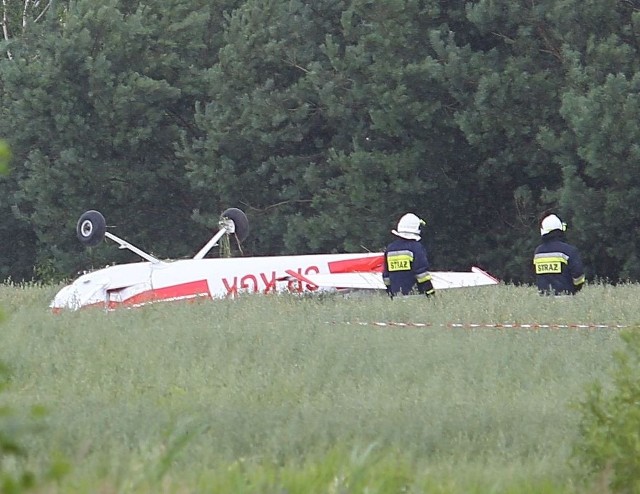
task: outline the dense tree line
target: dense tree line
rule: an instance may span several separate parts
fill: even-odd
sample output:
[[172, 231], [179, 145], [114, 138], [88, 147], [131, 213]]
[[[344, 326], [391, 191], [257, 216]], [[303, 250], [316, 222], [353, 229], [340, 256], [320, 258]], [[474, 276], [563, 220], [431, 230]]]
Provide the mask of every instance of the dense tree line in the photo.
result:
[[103, 246], [84, 252], [74, 238], [75, 219], [86, 209], [100, 209], [121, 236], [162, 257], [181, 257], [194, 253], [207, 238], [221, 211], [232, 206], [246, 210], [253, 230], [243, 249], [245, 254], [268, 254], [379, 250], [389, 241], [389, 230], [401, 214], [410, 210], [427, 219], [426, 242], [436, 269], [466, 269], [474, 263], [512, 282], [531, 282], [530, 255], [538, 240], [538, 220], [549, 211], [559, 213], [569, 224], [568, 238], [581, 248], [590, 277], [640, 280], [638, 241], [640, 214], [633, 206], [640, 191], [639, 64], [640, 0], [539, 0], [483, 0], [462, 2], [438, 0], [150, 0], [58, 0], [36, 10], [39, 3], [5, 0], [0, 65], [1, 132], [13, 150], [12, 173], [0, 181], [0, 277], [59, 276], [115, 259], [113, 250]]

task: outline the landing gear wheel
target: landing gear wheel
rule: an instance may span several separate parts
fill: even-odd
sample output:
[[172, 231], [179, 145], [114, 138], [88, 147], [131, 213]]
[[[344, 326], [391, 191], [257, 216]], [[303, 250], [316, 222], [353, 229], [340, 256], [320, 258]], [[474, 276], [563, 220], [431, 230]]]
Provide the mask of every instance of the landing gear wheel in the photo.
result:
[[221, 215], [221, 219], [225, 218], [233, 221], [235, 228], [235, 234], [239, 242], [243, 242], [247, 237], [249, 233], [249, 223], [247, 218], [244, 212], [237, 208], [229, 208], [224, 211]]
[[106, 221], [104, 217], [100, 212], [93, 210], [89, 210], [82, 214], [77, 223], [76, 229], [77, 237], [82, 244], [88, 247], [95, 247], [103, 241], [106, 231]]

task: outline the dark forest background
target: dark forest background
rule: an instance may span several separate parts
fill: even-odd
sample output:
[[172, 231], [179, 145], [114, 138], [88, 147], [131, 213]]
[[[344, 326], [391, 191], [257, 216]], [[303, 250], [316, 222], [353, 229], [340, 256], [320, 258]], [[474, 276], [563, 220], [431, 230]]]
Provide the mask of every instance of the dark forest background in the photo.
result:
[[478, 1], [428, 0], [241, 0], [53, 0], [49, 3], [7, 0], [3, 8], [0, 53], [0, 135], [12, 148], [11, 172], [0, 180], [0, 280], [61, 279], [93, 266], [136, 258], [111, 244], [85, 250], [74, 237], [77, 218], [87, 209], [100, 209], [116, 234], [164, 259], [192, 256], [213, 234], [220, 212], [229, 207], [243, 208], [251, 222], [251, 234], [243, 246], [243, 255], [376, 251], [385, 247], [398, 217], [409, 210], [428, 220], [424, 238], [435, 270], [465, 270], [475, 264], [510, 282], [531, 282], [531, 254], [539, 239], [539, 219], [548, 212], [558, 213], [569, 225], [567, 238], [581, 249], [590, 279], [639, 281], [640, 175], [640, 0], [482, 0]]

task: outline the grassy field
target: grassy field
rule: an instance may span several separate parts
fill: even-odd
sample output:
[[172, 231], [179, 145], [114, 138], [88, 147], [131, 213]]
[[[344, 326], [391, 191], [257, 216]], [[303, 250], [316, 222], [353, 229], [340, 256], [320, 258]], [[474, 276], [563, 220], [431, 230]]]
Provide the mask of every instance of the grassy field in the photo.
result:
[[[52, 315], [46, 307], [56, 287], [19, 287], [0, 285], [0, 305], [6, 315], [0, 329], [0, 360], [10, 367], [10, 384], [0, 396], [0, 405], [10, 406], [19, 417], [38, 404], [48, 410], [37, 431], [20, 437], [28, 453], [25, 467], [41, 473], [54, 458], [65, 458], [72, 467], [61, 481], [41, 488], [44, 493], [189, 493], [212, 492], [255, 493], [526, 493], [589, 493], [602, 491], [580, 482], [582, 475], [570, 458], [577, 434], [578, 404], [588, 383], [606, 380], [612, 365], [611, 353], [620, 346], [619, 326], [636, 326], [640, 317], [640, 286], [589, 285], [576, 298], [540, 298], [532, 287], [499, 286], [440, 291], [435, 300], [412, 298], [391, 301], [382, 295], [342, 297], [248, 296], [233, 300], [162, 304], [112, 312], [89, 310]], [[551, 324], [551, 328], [526, 329], [527, 325]], [[492, 328], [496, 324], [515, 324], [514, 328]], [[18, 468], [16, 464], [5, 462], [4, 469]]]

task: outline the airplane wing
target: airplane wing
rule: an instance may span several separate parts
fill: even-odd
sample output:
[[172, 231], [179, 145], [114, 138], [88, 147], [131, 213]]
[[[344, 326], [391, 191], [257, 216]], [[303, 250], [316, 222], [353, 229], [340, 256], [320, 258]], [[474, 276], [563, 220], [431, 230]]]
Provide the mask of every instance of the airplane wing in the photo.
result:
[[[323, 288], [350, 289], [369, 289], [382, 290], [386, 288], [382, 279], [382, 272], [351, 272], [320, 274], [301, 274], [290, 270], [286, 273], [293, 279]], [[477, 267], [472, 267], [470, 272], [455, 272], [431, 271], [432, 282], [436, 290], [498, 284], [499, 280]]]
[[499, 283], [499, 280], [480, 268], [473, 266], [470, 272], [431, 272], [433, 285], [436, 290], [450, 288], [459, 288], [477, 286], [495, 285]]

